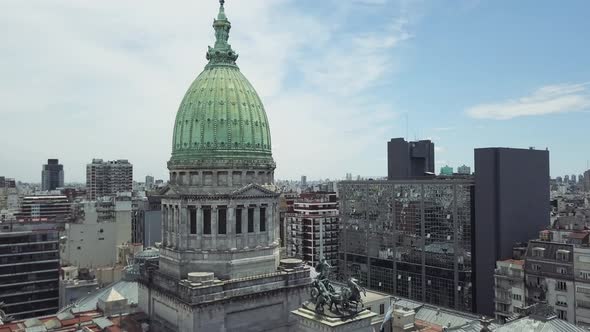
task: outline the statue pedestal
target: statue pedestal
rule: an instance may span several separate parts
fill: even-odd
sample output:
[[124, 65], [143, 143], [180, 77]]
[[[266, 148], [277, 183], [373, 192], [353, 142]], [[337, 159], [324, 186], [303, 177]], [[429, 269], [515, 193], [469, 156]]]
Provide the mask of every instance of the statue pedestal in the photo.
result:
[[291, 312], [297, 319], [297, 323], [295, 331], [300, 332], [315, 332], [319, 331], [324, 332], [373, 332], [371, 325], [371, 319], [378, 315], [368, 310], [363, 310], [352, 316], [346, 316], [342, 317], [334, 314], [333, 313], [319, 314], [314, 311], [314, 305], [310, 303], [306, 303], [300, 308]]

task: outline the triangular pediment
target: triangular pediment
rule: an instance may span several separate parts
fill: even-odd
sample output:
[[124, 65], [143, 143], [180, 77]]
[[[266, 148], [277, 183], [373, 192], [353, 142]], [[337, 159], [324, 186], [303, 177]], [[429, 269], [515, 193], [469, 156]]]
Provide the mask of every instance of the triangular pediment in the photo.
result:
[[279, 195], [277, 192], [268, 189], [256, 184], [250, 184], [242, 188], [233, 192], [232, 195], [234, 197], [259, 197], [264, 196], [269, 197], [269, 196], [273, 197]]

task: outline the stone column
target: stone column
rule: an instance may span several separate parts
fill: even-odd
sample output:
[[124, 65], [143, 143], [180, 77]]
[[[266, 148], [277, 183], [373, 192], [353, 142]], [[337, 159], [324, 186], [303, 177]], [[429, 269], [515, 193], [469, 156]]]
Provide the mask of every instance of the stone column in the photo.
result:
[[179, 216], [179, 239], [180, 237], [179, 245], [180, 250], [186, 250], [189, 246], [189, 234], [190, 230], [188, 226], [188, 208], [185, 203], [181, 203], [179, 210], [180, 211]]
[[274, 224], [275, 220], [274, 219], [274, 206], [273, 204], [269, 204], [266, 208], [266, 225], [267, 243], [272, 245], [273, 241], [275, 240], [273, 235], [274, 233], [274, 228], [275, 230]]
[[167, 205], [166, 208], [167, 211], [166, 216], [166, 225], [167, 235], [166, 240], [167, 242], [167, 246], [170, 247], [172, 246], [172, 227], [171, 229], [173, 212], [171, 206], [172, 205]]
[[162, 211], [161, 221], [162, 223], [162, 227], [161, 227], [163, 247], [166, 247], [168, 242], [167, 243], [167, 238], [168, 234], [167, 227], [168, 223], [167, 222], [167, 207], [166, 205], [162, 205], [161, 209]]
[[177, 209], [175, 205], [171, 205], [171, 245], [175, 250], [177, 247], [177, 241], [176, 237], [177, 233], [176, 231], [177, 215]]
[[253, 235], [254, 241], [255, 242], [254, 247], [258, 246], [263, 245], [263, 241], [261, 241], [262, 235], [263, 233], [260, 232], [260, 207], [258, 204], [254, 209], [254, 231]]
[[227, 215], [227, 232], [228, 242], [227, 242], [230, 249], [236, 249], [237, 247], [237, 238], [235, 222], [236, 212], [236, 206], [234, 205], [230, 205], [232, 206], [228, 206]]

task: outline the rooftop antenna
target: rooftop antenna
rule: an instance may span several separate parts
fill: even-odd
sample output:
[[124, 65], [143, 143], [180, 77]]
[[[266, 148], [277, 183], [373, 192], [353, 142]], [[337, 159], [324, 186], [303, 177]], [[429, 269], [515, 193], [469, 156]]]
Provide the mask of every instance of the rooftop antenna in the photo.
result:
[[406, 118], [406, 140], [410, 141], [409, 140], [408, 126], [409, 118], [408, 120], [409, 116], [407, 110], [405, 114]]

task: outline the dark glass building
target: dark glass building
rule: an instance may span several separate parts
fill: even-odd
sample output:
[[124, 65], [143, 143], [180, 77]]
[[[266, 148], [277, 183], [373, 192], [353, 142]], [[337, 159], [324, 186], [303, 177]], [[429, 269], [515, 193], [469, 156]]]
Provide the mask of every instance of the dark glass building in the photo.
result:
[[408, 142], [401, 138], [395, 138], [388, 142], [388, 180], [403, 179], [407, 179], [426, 176], [434, 173], [434, 144], [429, 140], [424, 140], [412, 142]]
[[59, 164], [58, 159], [48, 159], [47, 165], [43, 165], [42, 174], [42, 190], [54, 190], [57, 188], [64, 187], [64, 176], [63, 165]]
[[3, 224], [0, 234], [0, 301], [5, 303], [3, 310], [10, 316], [19, 319], [42, 316], [56, 313], [59, 308], [58, 304], [59, 298], [59, 234], [55, 225], [47, 224], [19, 224], [11, 225]]
[[424, 179], [414, 180], [340, 182], [339, 187], [341, 203], [341, 228], [340, 233], [339, 272], [341, 278], [355, 277], [366, 287], [419, 301], [464, 311], [473, 311], [472, 249], [473, 207], [474, 182], [470, 179]]

